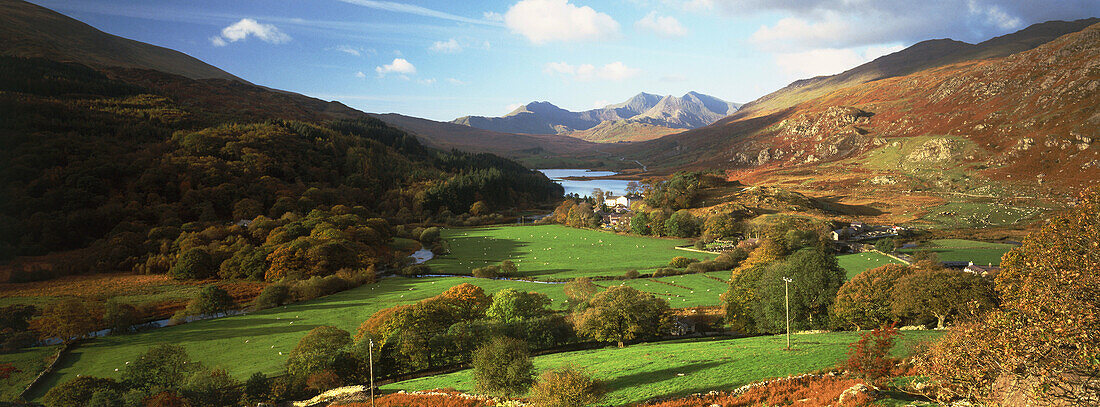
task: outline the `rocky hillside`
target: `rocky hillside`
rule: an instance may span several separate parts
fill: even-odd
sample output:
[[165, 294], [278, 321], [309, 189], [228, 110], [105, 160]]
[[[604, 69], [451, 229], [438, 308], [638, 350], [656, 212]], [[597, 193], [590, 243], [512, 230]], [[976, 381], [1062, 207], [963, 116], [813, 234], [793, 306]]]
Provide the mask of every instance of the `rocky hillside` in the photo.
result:
[[710, 126], [648, 142], [619, 147], [615, 150], [650, 166], [723, 168], [749, 180], [800, 179], [803, 187], [846, 193], [855, 185], [885, 186], [902, 191], [933, 189], [983, 195], [998, 188], [1024, 193], [1070, 191], [1100, 178], [1100, 23], [1028, 50], [1008, 56], [961, 62], [843, 88], [773, 113], [729, 118]]
[[649, 139], [711, 124], [736, 111], [740, 105], [696, 92], [689, 92], [681, 97], [669, 95], [661, 96], [645, 93], [640, 93], [624, 102], [586, 111], [574, 112], [562, 109], [548, 102], [533, 102], [522, 106], [502, 117], [468, 116], [456, 119], [452, 123], [499, 132], [535, 134], [561, 134], [598, 142], [636, 141]]

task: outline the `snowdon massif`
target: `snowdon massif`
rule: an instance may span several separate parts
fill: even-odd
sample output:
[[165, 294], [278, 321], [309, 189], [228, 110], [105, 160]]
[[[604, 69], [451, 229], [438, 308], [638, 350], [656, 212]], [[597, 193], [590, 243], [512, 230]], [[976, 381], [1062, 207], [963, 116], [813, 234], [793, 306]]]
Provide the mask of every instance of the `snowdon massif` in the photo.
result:
[[696, 92], [689, 92], [681, 97], [640, 93], [624, 102], [586, 111], [574, 112], [562, 109], [548, 102], [532, 102], [517, 108], [503, 117], [465, 116], [452, 122], [477, 128], [501, 132], [535, 134], [561, 134], [596, 142], [634, 141], [650, 139], [708, 125], [736, 111], [740, 105]]

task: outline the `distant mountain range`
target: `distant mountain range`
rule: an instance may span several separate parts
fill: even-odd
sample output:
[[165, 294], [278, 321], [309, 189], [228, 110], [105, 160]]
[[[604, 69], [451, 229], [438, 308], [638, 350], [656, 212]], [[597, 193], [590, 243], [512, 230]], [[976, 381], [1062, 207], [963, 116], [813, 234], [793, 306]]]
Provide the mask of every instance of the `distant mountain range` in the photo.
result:
[[452, 123], [498, 132], [536, 134], [562, 134], [593, 141], [607, 142], [644, 140], [709, 125], [736, 111], [741, 104], [727, 102], [715, 97], [695, 92], [689, 92], [680, 97], [640, 93], [621, 103], [609, 105], [601, 108], [577, 112], [562, 109], [548, 102], [532, 102], [522, 106], [502, 117], [467, 116], [456, 119]]

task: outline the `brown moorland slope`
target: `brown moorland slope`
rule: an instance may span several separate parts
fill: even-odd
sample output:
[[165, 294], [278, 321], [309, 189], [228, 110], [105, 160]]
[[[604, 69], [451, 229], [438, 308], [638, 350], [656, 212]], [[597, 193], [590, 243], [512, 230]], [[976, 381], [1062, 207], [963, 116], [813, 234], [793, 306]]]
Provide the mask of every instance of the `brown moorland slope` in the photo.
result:
[[[933, 183], [916, 186], [951, 189], [951, 185], [934, 182], [938, 176], [953, 173], [1033, 187], [1074, 189], [1100, 178], [1100, 42], [1100, 23], [1027, 51], [1005, 57], [964, 62], [848, 87], [768, 115], [726, 120], [707, 127], [651, 141], [621, 147], [621, 151], [648, 164], [684, 168], [719, 168], [734, 171], [748, 179], [764, 180], [782, 174], [801, 172], [818, 178], [817, 189], [843, 190], [861, 182], [893, 185], [912, 178]], [[831, 177], [848, 180], [834, 185], [825, 184]]]
[[926, 69], [966, 61], [1002, 57], [1031, 49], [1069, 33], [1076, 32], [1100, 21], [1100, 17], [1070, 21], [1051, 21], [1032, 25], [1022, 30], [985, 41], [978, 44], [973, 44], [947, 39], [939, 39], [923, 41], [901, 51], [884, 56], [836, 75], [822, 76], [796, 81], [781, 89], [742, 106], [729, 120], [766, 115], [845, 87], [881, 79], [907, 75]]

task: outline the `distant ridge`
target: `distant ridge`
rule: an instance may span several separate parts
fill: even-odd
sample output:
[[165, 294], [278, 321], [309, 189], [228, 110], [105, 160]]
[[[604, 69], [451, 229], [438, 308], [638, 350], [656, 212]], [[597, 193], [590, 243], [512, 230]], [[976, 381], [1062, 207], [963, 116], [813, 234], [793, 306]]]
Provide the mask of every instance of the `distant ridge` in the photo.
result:
[[561, 134], [577, 136], [581, 134], [599, 134], [594, 141], [624, 141], [621, 135], [643, 130], [649, 134], [667, 134], [708, 125], [736, 111], [741, 105], [696, 92], [689, 92], [680, 97], [670, 95], [662, 96], [642, 92], [623, 102], [581, 112], [573, 112], [558, 107], [548, 102], [530, 102], [501, 117], [466, 116], [456, 119], [452, 123], [488, 130], [501, 132], [535, 134]]
[[27, 57], [38, 57], [65, 62], [74, 62], [94, 67], [115, 67], [149, 69], [179, 75], [193, 79], [222, 79], [247, 82], [231, 74], [178, 51], [140, 42], [105, 33], [89, 25], [49, 9], [19, 0], [0, 0], [0, 55]]

